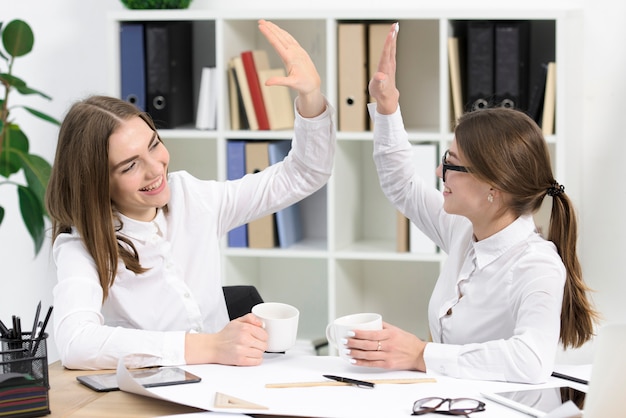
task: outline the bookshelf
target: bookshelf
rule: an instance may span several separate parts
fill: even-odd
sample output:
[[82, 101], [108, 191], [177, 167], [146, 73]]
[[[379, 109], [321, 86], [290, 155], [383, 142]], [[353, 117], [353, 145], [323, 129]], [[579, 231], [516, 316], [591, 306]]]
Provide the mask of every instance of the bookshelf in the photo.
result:
[[[283, 63], [258, 31], [256, 22], [259, 16], [273, 21], [292, 33], [311, 55], [322, 77], [322, 89], [332, 105], [338, 110], [337, 33], [339, 23], [346, 21], [400, 21], [397, 80], [401, 95], [400, 101], [410, 142], [437, 144], [439, 158], [452, 139], [453, 116], [448, 68], [447, 40], [461, 21], [482, 19], [505, 20], [530, 20], [534, 26], [552, 28], [557, 71], [555, 134], [547, 137], [558, 181], [567, 185], [569, 194], [576, 199], [579, 180], [576, 164], [579, 159], [581, 120], [576, 100], [581, 99], [580, 46], [581, 18], [579, 10], [562, 4], [553, 8], [503, 5], [480, 1], [472, 8], [452, 2], [420, 7], [408, 1], [386, 8], [374, 2], [351, 11], [326, 3], [308, 8], [278, 2], [265, 4], [262, 10], [252, 1], [248, 7], [221, 5], [204, 9], [157, 11], [122, 11], [108, 15], [109, 73], [109, 94], [120, 96], [119, 26], [122, 22], [187, 20], [204, 29], [202, 36], [194, 36], [194, 52], [199, 63], [213, 59], [218, 71], [218, 110], [216, 131], [202, 131], [187, 127], [160, 131], [171, 154], [171, 170], [185, 169], [202, 179], [226, 179], [226, 145], [229, 140], [267, 140], [290, 139], [291, 131], [239, 131], [230, 129], [226, 67], [231, 57], [246, 49], [267, 49], [272, 67], [280, 67]], [[223, 244], [223, 278], [225, 284], [254, 284], [266, 301], [280, 301], [294, 304], [301, 309], [299, 338], [312, 339], [324, 336], [326, 324], [335, 317], [360, 311], [378, 311], [386, 321], [410, 331], [423, 338], [428, 338], [427, 303], [446, 254], [400, 253], [396, 251], [396, 211], [381, 193], [372, 157], [372, 132], [338, 132], [334, 172], [328, 184], [317, 193], [303, 202], [304, 240], [287, 249], [228, 248], [226, 238]], [[542, 224], [545, 214], [539, 214], [537, 223]]]

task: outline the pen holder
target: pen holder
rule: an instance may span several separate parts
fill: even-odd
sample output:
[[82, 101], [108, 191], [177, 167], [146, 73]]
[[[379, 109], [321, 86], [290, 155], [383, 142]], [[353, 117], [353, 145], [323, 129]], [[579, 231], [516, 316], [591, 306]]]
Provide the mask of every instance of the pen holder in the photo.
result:
[[47, 334], [32, 339], [30, 333], [23, 333], [23, 338], [20, 340], [1, 338], [0, 365], [0, 417], [36, 417], [50, 414], [48, 393], [49, 387], [47, 349]]

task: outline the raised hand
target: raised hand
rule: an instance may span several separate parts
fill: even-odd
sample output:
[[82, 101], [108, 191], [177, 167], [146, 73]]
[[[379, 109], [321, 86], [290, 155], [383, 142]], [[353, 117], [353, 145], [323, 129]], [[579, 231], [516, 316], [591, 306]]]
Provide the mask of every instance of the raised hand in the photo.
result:
[[396, 51], [397, 37], [399, 29], [399, 23], [393, 23], [387, 35], [378, 65], [377, 71], [373, 76], [369, 83], [369, 94], [376, 100], [378, 113], [385, 114], [390, 114], [395, 112], [398, 106], [399, 92], [395, 84], [396, 62]]
[[279, 55], [284, 63], [287, 73], [287, 77], [272, 77], [265, 82], [269, 86], [277, 85], [286, 86], [297, 91], [299, 96], [297, 106], [299, 113], [304, 117], [313, 117], [322, 113], [326, 106], [325, 101], [320, 89], [321, 83], [319, 74], [309, 55], [289, 33], [273, 23], [265, 20], [259, 20], [259, 29]]

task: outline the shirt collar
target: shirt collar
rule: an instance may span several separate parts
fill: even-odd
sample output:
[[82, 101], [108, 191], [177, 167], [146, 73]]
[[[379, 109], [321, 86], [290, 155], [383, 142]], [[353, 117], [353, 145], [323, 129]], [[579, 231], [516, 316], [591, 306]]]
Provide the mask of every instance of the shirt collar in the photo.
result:
[[162, 237], [166, 235], [166, 225], [164, 211], [161, 209], [157, 209], [157, 214], [153, 220], [147, 222], [143, 221], [139, 221], [128, 217], [118, 212], [117, 214], [123, 224], [123, 227], [120, 231], [120, 233], [130, 238], [142, 241], [147, 241], [148, 239], [156, 234]]
[[532, 215], [522, 215], [504, 229], [485, 239], [477, 242], [472, 242], [475, 252], [477, 267], [482, 269], [505, 253], [516, 244], [524, 240], [532, 234], [536, 232], [536, 227]]

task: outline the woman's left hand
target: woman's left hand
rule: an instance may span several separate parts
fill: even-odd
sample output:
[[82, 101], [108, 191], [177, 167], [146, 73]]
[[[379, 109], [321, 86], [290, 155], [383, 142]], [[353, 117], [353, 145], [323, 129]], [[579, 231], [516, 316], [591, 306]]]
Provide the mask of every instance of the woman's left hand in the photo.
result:
[[355, 330], [353, 337], [347, 339], [348, 356], [352, 358], [354, 364], [361, 366], [400, 370], [411, 370], [426, 371], [423, 355], [426, 343], [414, 335], [390, 324], [383, 322], [383, 330]]

